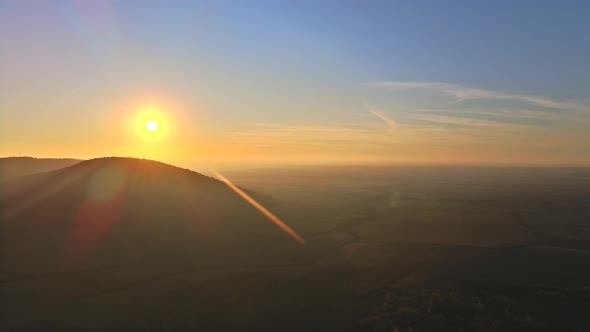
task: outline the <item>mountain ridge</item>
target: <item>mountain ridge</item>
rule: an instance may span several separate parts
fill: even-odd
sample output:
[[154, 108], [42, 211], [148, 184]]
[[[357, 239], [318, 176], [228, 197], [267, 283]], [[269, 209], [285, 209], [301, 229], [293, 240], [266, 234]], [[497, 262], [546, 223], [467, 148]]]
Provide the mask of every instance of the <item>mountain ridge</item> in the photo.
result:
[[2, 157], [0, 160], [0, 182], [3, 182], [12, 178], [29, 175], [37, 173], [50, 171], [74, 165], [82, 161], [83, 160], [68, 158], [46, 158], [24, 157]]
[[[65, 269], [151, 260], [155, 257], [184, 255], [191, 252], [192, 257], [202, 257], [208, 251], [248, 246], [259, 248], [259, 244], [286, 237], [280, 230], [221, 181], [190, 170], [147, 159], [104, 157], [81, 162], [65, 168], [10, 180], [0, 191], [0, 233], [4, 239], [1, 243], [0, 267], [7, 271], [25, 271]], [[264, 196], [251, 193], [258, 200], [267, 203]]]

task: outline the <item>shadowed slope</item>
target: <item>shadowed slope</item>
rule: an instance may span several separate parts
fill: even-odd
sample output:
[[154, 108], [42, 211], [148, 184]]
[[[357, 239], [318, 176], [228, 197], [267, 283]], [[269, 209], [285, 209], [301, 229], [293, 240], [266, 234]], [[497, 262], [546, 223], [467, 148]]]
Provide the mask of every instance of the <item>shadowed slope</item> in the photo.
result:
[[220, 181], [191, 171], [153, 161], [121, 158], [103, 158], [83, 162], [57, 171], [14, 179], [5, 183], [0, 194], [1, 267], [8, 273], [55, 271], [95, 266], [106, 266], [117, 264], [137, 263], [171, 257], [207, 258], [211, 252], [239, 247], [252, 248], [269, 241], [289, 240], [285, 235]]

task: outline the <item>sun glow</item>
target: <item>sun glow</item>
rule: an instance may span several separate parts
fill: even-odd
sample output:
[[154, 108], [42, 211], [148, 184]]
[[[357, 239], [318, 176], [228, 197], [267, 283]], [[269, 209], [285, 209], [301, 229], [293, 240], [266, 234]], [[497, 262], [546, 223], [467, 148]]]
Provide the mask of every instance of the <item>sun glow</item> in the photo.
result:
[[137, 96], [132, 99], [117, 104], [113, 110], [110, 121], [117, 124], [120, 145], [118, 154], [141, 158], [163, 160], [171, 162], [184, 158], [183, 155], [189, 151], [194, 154], [198, 150], [196, 137], [200, 131], [198, 127], [198, 122], [187, 116], [183, 104], [177, 100], [158, 96]]

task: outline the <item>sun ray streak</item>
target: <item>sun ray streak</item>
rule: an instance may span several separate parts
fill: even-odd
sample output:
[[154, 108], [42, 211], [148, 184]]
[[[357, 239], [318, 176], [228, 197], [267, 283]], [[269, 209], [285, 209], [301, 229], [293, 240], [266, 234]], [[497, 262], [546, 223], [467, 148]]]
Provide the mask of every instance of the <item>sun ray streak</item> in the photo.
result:
[[282, 221], [276, 216], [255, 200], [250, 196], [239, 188], [218, 172], [215, 170], [211, 169], [211, 171], [215, 176], [218, 179], [223, 182], [245, 200], [261, 212], [283, 230], [291, 236], [297, 241], [304, 245], [305, 241], [297, 233]]

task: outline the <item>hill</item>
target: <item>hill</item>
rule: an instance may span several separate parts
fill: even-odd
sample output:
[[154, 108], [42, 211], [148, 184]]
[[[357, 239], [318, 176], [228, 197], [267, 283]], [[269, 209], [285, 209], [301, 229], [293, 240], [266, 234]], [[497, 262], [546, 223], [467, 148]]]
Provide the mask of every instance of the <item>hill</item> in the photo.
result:
[[[238, 247], [257, 247], [266, 241], [286, 238], [278, 229], [222, 182], [198, 173], [153, 161], [121, 158], [101, 158], [82, 162], [69, 167], [50, 172], [12, 179], [5, 183], [0, 194], [2, 247], [0, 265], [8, 273], [34, 273], [142, 262], [188, 255], [193, 259], [206, 258], [205, 254], [212, 251]], [[252, 193], [258, 200], [265, 198]]]
[[5, 158], [0, 158], [0, 182], [15, 177], [33, 174], [35, 173], [51, 171], [70, 166], [80, 162], [80, 160], [74, 159], [50, 159], [26, 157], [7, 157]]

